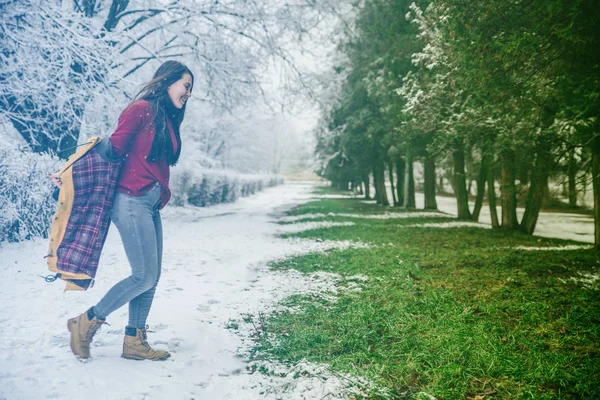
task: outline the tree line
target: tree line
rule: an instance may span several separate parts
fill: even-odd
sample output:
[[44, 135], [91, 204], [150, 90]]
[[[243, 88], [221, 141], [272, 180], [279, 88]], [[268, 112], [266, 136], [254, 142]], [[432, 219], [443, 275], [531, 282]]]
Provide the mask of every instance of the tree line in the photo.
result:
[[[516, 0], [448, 0], [411, 2], [403, 0], [366, 0], [357, 8], [355, 17], [338, 48], [343, 61], [335, 69], [338, 84], [335, 101], [326, 104], [318, 131], [316, 153], [321, 162], [320, 174], [340, 188], [364, 188], [365, 196], [370, 197], [371, 178], [378, 204], [415, 208], [414, 164], [418, 161], [423, 165], [423, 189], [426, 209], [437, 209], [436, 194], [440, 179], [449, 178], [457, 201], [458, 218], [477, 220], [486, 199], [489, 206], [493, 227], [533, 233], [544, 200], [548, 198], [550, 182], [561, 182], [570, 205], [577, 206], [578, 193], [591, 184], [593, 189], [596, 246], [600, 246], [600, 54], [600, 10], [593, 0]], [[472, 181], [476, 195], [473, 208], [468, 204]], [[520, 220], [517, 215], [517, 204], [524, 204], [524, 214]], [[385, 187], [388, 181], [394, 197], [389, 200]], [[498, 203], [502, 208], [499, 216], [496, 210]]]

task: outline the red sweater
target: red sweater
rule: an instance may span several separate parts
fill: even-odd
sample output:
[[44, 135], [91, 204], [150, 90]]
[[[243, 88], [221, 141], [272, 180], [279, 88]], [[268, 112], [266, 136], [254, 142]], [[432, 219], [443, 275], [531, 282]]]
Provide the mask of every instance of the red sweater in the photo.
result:
[[[150, 103], [144, 100], [133, 102], [121, 115], [116, 129], [110, 138], [111, 143], [117, 156], [125, 156], [123, 167], [117, 183], [117, 191], [135, 196], [140, 196], [148, 192], [157, 181], [162, 186], [161, 201], [161, 209], [166, 205], [172, 195], [169, 186], [169, 179], [170, 175], [169, 166], [164, 158], [159, 162], [148, 162], [146, 158], [149, 154], [154, 136], [153, 112]], [[174, 151], [177, 152], [177, 143], [173, 127], [168, 117], [167, 126], [171, 135]]]

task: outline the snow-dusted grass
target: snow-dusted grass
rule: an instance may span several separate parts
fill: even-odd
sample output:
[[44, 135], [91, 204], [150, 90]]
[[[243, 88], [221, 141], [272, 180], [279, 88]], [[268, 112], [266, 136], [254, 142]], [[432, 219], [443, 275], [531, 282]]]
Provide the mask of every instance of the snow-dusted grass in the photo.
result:
[[559, 278], [560, 281], [564, 283], [574, 283], [578, 285], [584, 286], [586, 288], [594, 290], [600, 290], [600, 272], [596, 271], [597, 272], [579, 272], [574, 276], [564, 279]]
[[[360, 291], [338, 291], [332, 298], [299, 294], [283, 300], [288, 309], [276, 310], [260, 322], [267, 334], [260, 335], [258, 355], [292, 364], [306, 360], [330, 363], [334, 372], [366, 378], [366, 385], [355, 384], [371, 398], [524, 398], [534, 393], [536, 398], [600, 398], [600, 390], [594, 379], [600, 372], [600, 358], [598, 348], [600, 306], [596, 300], [600, 283], [595, 252], [588, 246], [567, 241], [528, 236], [522, 233], [488, 229], [460, 229], [464, 226], [487, 226], [461, 221], [444, 221], [422, 215], [422, 224], [409, 219], [356, 218], [352, 227], [340, 226], [298, 232], [285, 237], [335, 241], [352, 239], [368, 243], [368, 247], [302, 255], [273, 264], [276, 270], [297, 270], [309, 276], [322, 271], [348, 277], [359, 273], [370, 278], [360, 284]], [[345, 214], [385, 215], [385, 208], [352, 200], [330, 198], [303, 204], [287, 222], [310, 220], [314, 216], [328, 222]], [[536, 251], [544, 249], [564, 251]]]
[[548, 246], [544, 247], [534, 246], [518, 246], [509, 248], [515, 250], [538, 251], [557, 251], [580, 250], [590, 250], [594, 247], [590, 245], [565, 245], [563, 246]]
[[282, 233], [295, 233], [304, 231], [309, 230], [320, 229], [324, 229], [333, 227], [348, 226], [352, 226], [356, 224], [353, 222], [332, 222], [323, 221], [319, 222], [309, 222], [281, 225], [276, 229]]
[[363, 197], [358, 195], [350, 194], [320, 194], [313, 196], [316, 199], [341, 199], [356, 198]]
[[489, 229], [491, 229], [491, 226], [479, 223], [474, 222], [462, 221], [454, 221], [452, 222], [428, 223], [419, 224], [399, 225], [400, 227], [407, 228], [416, 228], [414, 227], [423, 228], [438, 228], [445, 229], [450, 228], [471, 227]]
[[[539, 216], [535, 231], [535, 235], [544, 237], [571, 240], [590, 243], [594, 243], [594, 225], [593, 216], [569, 213], [546, 212], [542, 211]], [[436, 200], [439, 211], [450, 216], [456, 216], [457, 212], [456, 197], [446, 196], [437, 196]], [[375, 200], [365, 200], [360, 196], [356, 197], [350, 192], [345, 192], [339, 197], [343, 199], [353, 200], [362, 205], [376, 205]], [[479, 222], [491, 225], [491, 219], [489, 206], [485, 205], [482, 209], [480, 215]], [[416, 209], [422, 209], [424, 205], [424, 195], [420, 192], [416, 192]], [[524, 211], [520, 206], [517, 210], [518, 219], [522, 218]], [[388, 198], [391, 199], [391, 187], [387, 186]], [[501, 215], [501, 207], [498, 203], [497, 210], [498, 215]], [[386, 208], [380, 206], [376, 212], [380, 212]], [[473, 202], [469, 202], [472, 210], [474, 206]], [[327, 190], [331, 192], [331, 188], [322, 188]]]
[[375, 219], [382, 220], [395, 219], [418, 218], [424, 217], [433, 218], [437, 217], [444, 218], [448, 218], [449, 215], [434, 211], [412, 211], [410, 212], [388, 212], [381, 214], [338, 213], [330, 212], [332, 213], [312, 213], [288, 216], [280, 218], [280, 222], [294, 222], [307, 219], [317, 219], [331, 217], [337, 217], [361, 219]]

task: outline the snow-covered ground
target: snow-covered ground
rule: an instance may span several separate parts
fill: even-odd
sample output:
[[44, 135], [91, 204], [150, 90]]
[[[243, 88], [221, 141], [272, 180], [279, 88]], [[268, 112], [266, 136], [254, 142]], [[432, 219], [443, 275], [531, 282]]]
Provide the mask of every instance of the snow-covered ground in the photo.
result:
[[[111, 226], [94, 287], [86, 292], [63, 292], [63, 282], [47, 283], [37, 275], [48, 275], [43, 257], [47, 247], [46, 239], [5, 245], [0, 250], [0, 399], [238, 399], [330, 399], [345, 398], [344, 387], [352, 384], [351, 377], [331, 376], [321, 366], [302, 363], [289, 370], [279, 365], [268, 365], [278, 376], [249, 373], [244, 355], [251, 347], [258, 316], [272, 310], [278, 301], [294, 293], [333, 292], [339, 289], [335, 274], [303, 275], [294, 271], [277, 272], [265, 268], [268, 261], [303, 253], [337, 247], [360, 246], [360, 243], [316, 241], [278, 238], [276, 234], [286, 229], [272, 222], [284, 211], [311, 198], [312, 185], [296, 184], [271, 188], [238, 202], [204, 209], [167, 207], [163, 214], [165, 245], [163, 271], [149, 319], [149, 342], [159, 348], [168, 348], [173, 357], [165, 362], [137, 362], [120, 358], [127, 308], [123, 307], [108, 318], [109, 326], [103, 326], [94, 339], [91, 362], [81, 363], [71, 354], [66, 321], [97, 302], [112, 285], [129, 274], [129, 268], [117, 231]], [[314, 228], [315, 224], [306, 224], [305, 229]], [[253, 317], [256, 323], [244, 323]]]
[[[594, 243], [594, 217], [587, 215], [564, 213], [557, 213], [541, 212], [533, 235], [554, 238], [576, 240], [581, 242]], [[438, 209], [443, 212], [457, 216], [456, 205], [456, 198], [437, 196]], [[487, 224], [491, 224], [490, 207], [485, 203], [478, 221]], [[417, 193], [417, 206], [422, 206], [424, 199], [422, 193]], [[523, 216], [524, 208], [517, 208], [517, 215], [520, 221]], [[498, 214], [498, 218], [502, 218], [502, 209], [497, 206]], [[471, 210], [473, 210], [473, 203], [471, 203]]]
[[[556, 238], [573, 240], [590, 243], [594, 243], [594, 221], [592, 216], [570, 213], [560, 213], [540, 212], [534, 235], [551, 238]], [[456, 197], [437, 196], [436, 199], [439, 211], [455, 216], [457, 215]], [[484, 204], [480, 214], [479, 222], [491, 225], [491, 217], [489, 205]], [[424, 197], [423, 193], [416, 193], [416, 204], [417, 208], [423, 208], [424, 204]], [[525, 210], [522, 208], [517, 208], [517, 214], [520, 221]], [[387, 186], [388, 198], [391, 202], [392, 196], [391, 187]], [[498, 204], [497, 208], [498, 218], [501, 219], [501, 208]], [[470, 201], [470, 208], [473, 209], [474, 204]]]
[[[160, 348], [168, 348], [173, 357], [165, 362], [135, 362], [120, 358], [127, 307], [122, 308], [109, 317], [110, 326], [103, 326], [92, 344], [92, 360], [86, 363], [78, 362], [70, 351], [66, 321], [96, 303], [112, 285], [129, 274], [129, 267], [116, 230], [111, 228], [102, 257], [95, 286], [87, 292], [63, 292], [63, 282], [47, 283], [37, 275], [48, 275], [43, 257], [47, 247], [46, 239], [3, 245], [0, 251], [0, 399], [291, 399], [347, 399], [348, 388], [358, 388], [369, 383], [355, 381], [352, 377], [331, 375], [324, 366], [302, 362], [291, 368], [272, 363], [257, 365], [274, 372], [270, 375], [249, 372], [246, 356], [252, 345], [252, 337], [260, 331], [260, 316], [275, 309], [279, 300], [296, 293], [319, 293], [326, 296], [341, 289], [339, 275], [323, 273], [304, 275], [294, 271], [272, 271], [265, 267], [269, 261], [314, 251], [365, 245], [361, 243], [282, 239], [277, 234], [307, 229], [348, 226], [350, 230], [353, 223], [307, 222], [291, 225], [275, 224], [284, 211], [311, 199], [312, 184], [301, 183], [272, 188], [234, 203], [204, 209], [167, 207], [163, 213], [165, 245], [163, 272], [149, 320], [151, 327], [150, 342]], [[593, 225], [587, 216], [541, 213], [537, 234], [590, 241]], [[453, 214], [455, 199], [438, 197], [439, 210]], [[349, 289], [359, 288], [363, 277], [357, 277]], [[417, 205], [422, 207], [423, 195], [417, 195]], [[482, 222], [486, 222], [490, 212], [482, 214]]]
[[[594, 243], [594, 221], [593, 216], [569, 213], [560, 213], [540, 212], [534, 235], [553, 238], [567, 239], [590, 243]], [[456, 199], [452, 197], [446, 197], [438, 196], [436, 200], [440, 211], [448, 213], [452, 215], [457, 215]], [[486, 224], [491, 224], [491, 217], [489, 205], [485, 204], [481, 212], [479, 221]], [[423, 194], [418, 193], [416, 198], [417, 202], [417, 206], [422, 206], [424, 202]], [[524, 208], [517, 208], [517, 214], [520, 221], [524, 212]], [[498, 218], [501, 218], [501, 207], [497, 207]], [[470, 203], [471, 211], [474, 203]]]

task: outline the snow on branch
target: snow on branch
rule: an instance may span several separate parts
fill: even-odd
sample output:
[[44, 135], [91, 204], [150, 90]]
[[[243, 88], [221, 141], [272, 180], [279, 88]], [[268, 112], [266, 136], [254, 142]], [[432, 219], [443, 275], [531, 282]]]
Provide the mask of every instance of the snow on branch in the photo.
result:
[[264, 91], [262, 78], [274, 60], [281, 60], [282, 72], [306, 92], [311, 87], [304, 82], [303, 71], [297, 65], [291, 49], [301, 49], [301, 39], [333, 13], [332, 0], [257, 0], [253, 1], [225, 0], [214, 2], [183, 0], [168, 2], [149, 0], [141, 7], [125, 0], [48, 2], [42, 0], [5, 1], [0, 6], [0, 66], [0, 111], [29, 143], [34, 151], [54, 151], [64, 157], [77, 141], [88, 105], [105, 96], [103, 103], [121, 107], [126, 101], [112, 98], [115, 87], [131, 95], [135, 86], [145, 79], [137, 72], [170, 58], [176, 58], [188, 64], [196, 73], [195, 94], [214, 107], [231, 110], [244, 102], [253, 100]]

